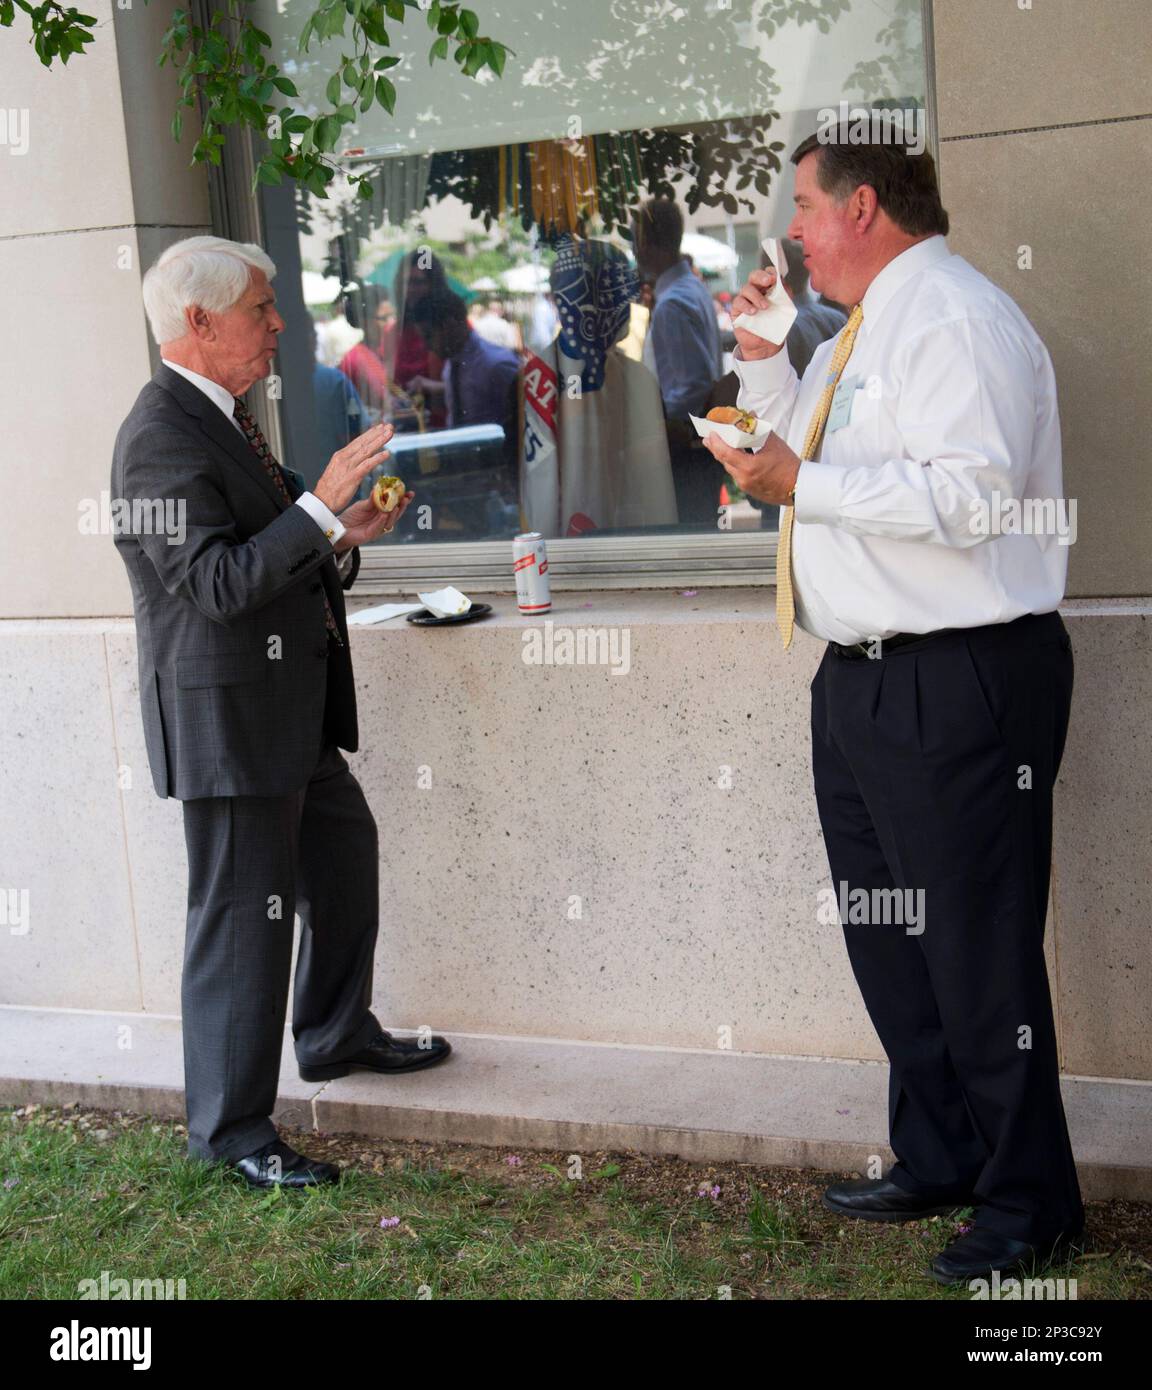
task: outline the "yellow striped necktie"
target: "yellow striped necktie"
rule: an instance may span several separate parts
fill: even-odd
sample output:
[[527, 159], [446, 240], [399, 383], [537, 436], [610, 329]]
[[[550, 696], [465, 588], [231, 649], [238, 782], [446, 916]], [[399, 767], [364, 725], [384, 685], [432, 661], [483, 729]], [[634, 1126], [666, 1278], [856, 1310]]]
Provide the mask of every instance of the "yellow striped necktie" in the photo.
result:
[[[828, 367], [825, 385], [808, 427], [800, 457], [802, 461], [813, 460], [819, 449], [834, 394], [845, 366], [851, 354], [856, 335], [863, 318], [861, 305], [856, 304], [839, 336]], [[794, 629], [795, 609], [791, 564], [794, 509], [791, 505], [781, 509], [777, 562], [776, 617], [784, 649], [790, 646]]]

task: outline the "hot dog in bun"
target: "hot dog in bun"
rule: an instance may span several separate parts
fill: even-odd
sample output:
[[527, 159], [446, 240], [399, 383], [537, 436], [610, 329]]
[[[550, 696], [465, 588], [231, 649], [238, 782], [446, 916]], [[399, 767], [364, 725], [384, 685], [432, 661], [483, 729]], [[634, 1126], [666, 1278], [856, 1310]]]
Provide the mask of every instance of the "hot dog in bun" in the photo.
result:
[[376, 507], [382, 512], [387, 512], [396, 508], [402, 500], [406, 491], [404, 482], [400, 478], [393, 476], [382, 476], [376, 480], [372, 487], [371, 498]]
[[715, 423], [731, 425], [743, 432], [751, 434], [756, 432], [757, 424], [756, 417], [746, 411], [741, 410], [735, 407], [719, 406], [708, 411], [706, 419]]

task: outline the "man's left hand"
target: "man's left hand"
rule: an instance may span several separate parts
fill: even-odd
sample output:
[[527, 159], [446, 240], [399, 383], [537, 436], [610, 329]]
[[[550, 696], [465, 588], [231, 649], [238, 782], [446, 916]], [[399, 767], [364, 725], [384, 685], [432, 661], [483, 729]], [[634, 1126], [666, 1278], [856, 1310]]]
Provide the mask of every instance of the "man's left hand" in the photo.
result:
[[778, 434], [773, 432], [755, 453], [729, 446], [715, 433], [708, 433], [704, 442], [712, 454], [725, 468], [737, 486], [746, 494], [762, 502], [789, 505], [789, 495], [796, 482], [801, 461]]
[[395, 509], [387, 512], [381, 512], [370, 497], [352, 504], [339, 514], [339, 519], [346, 529], [334, 548], [338, 555], [356, 546], [370, 542], [382, 534], [390, 533], [416, 494], [409, 490]]

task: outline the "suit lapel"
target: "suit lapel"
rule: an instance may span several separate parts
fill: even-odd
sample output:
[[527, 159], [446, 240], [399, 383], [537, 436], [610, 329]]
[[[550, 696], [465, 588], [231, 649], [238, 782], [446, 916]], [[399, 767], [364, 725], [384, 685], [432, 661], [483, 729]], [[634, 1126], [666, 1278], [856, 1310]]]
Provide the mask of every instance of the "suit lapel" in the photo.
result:
[[[304, 490], [297, 474], [282, 467], [292, 503], [286, 503], [261, 460], [240, 432], [224, 416], [217, 406], [189, 381], [162, 363], [153, 378], [154, 382], [171, 393], [187, 413], [197, 419], [205, 434], [249, 475], [282, 512], [298, 498]], [[332, 555], [320, 568], [320, 575], [343, 636], [347, 642], [343, 589], [335, 559]]]
[[[197, 419], [205, 434], [252, 478], [276, 505], [279, 511], [283, 511], [287, 505], [261, 460], [240, 432], [224, 416], [220, 409], [194, 385], [162, 363], [153, 377], [153, 382], [170, 392], [187, 413]], [[288, 485], [291, 493], [293, 487], [290, 481]]]

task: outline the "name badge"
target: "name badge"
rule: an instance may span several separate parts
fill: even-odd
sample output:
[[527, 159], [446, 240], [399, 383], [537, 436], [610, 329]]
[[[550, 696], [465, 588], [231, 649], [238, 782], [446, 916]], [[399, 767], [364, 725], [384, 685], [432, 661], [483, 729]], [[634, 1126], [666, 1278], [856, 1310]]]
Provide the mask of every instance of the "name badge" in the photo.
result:
[[829, 434], [847, 425], [850, 419], [859, 376], [842, 377], [834, 393], [828, 419], [825, 428], [825, 434]]

